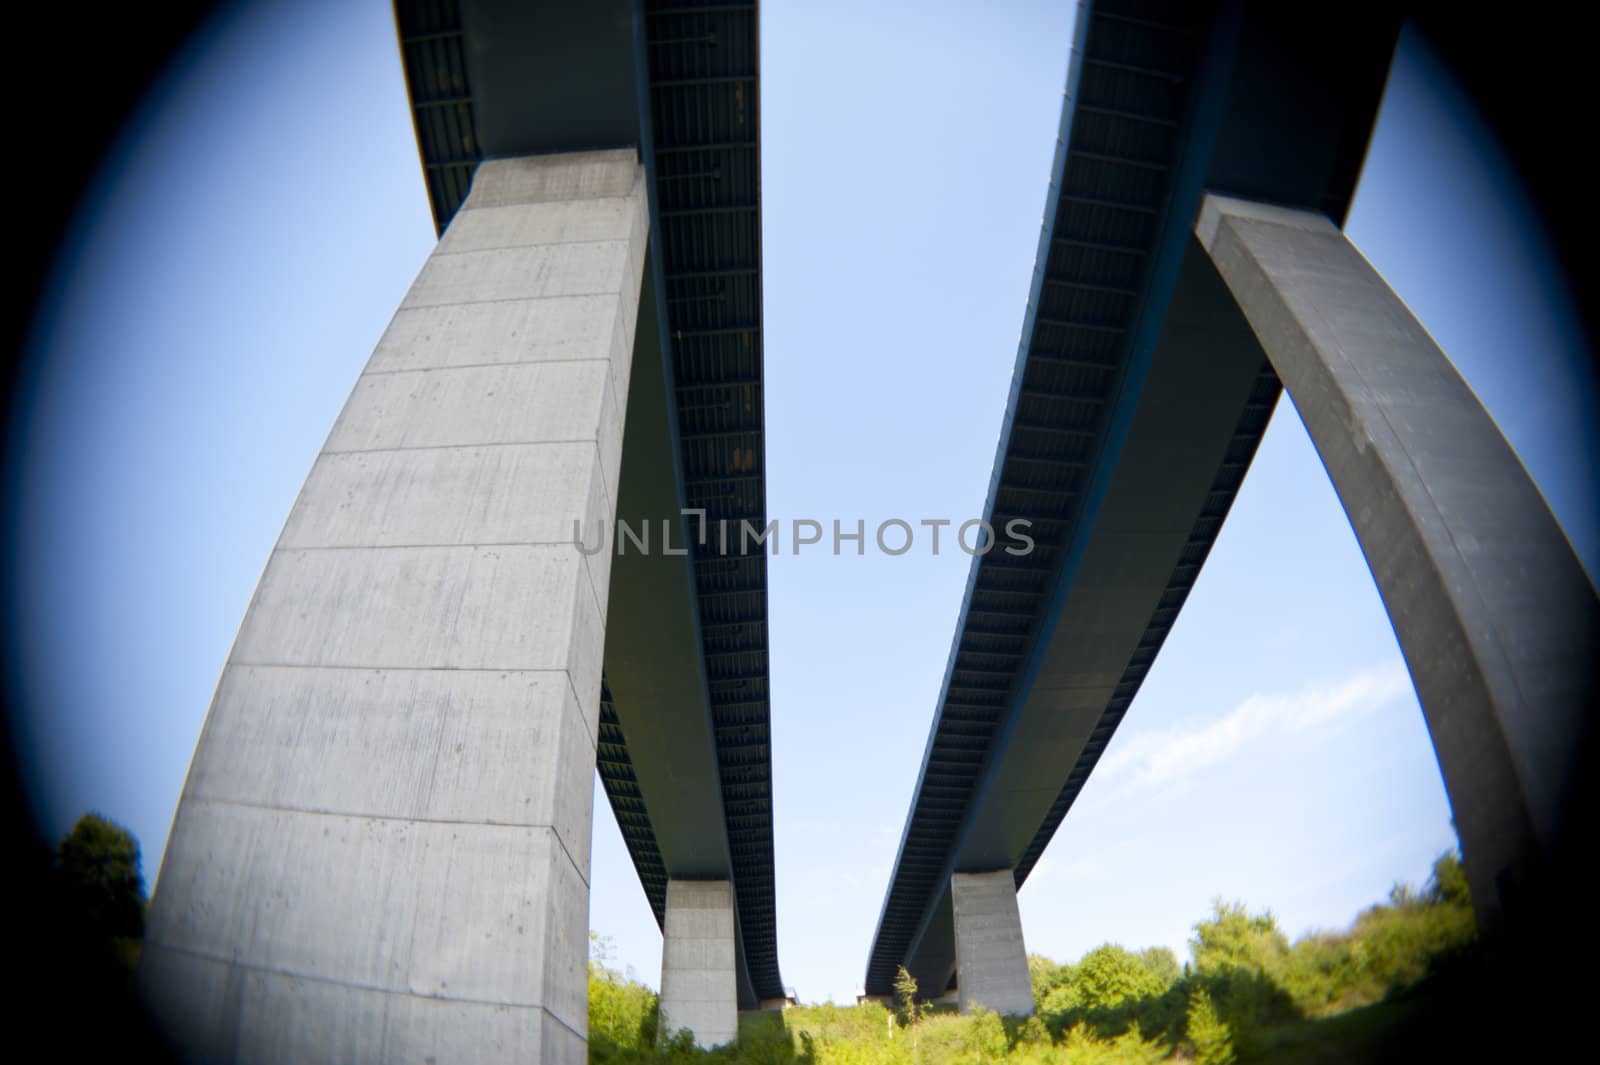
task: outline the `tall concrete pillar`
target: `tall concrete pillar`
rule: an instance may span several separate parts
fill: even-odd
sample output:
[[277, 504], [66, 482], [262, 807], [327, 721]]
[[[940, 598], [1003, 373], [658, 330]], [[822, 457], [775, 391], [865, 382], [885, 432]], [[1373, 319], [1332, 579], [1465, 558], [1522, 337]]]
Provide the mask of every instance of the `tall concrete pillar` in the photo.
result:
[[734, 898], [730, 883], [724, 880], [670, 880], [667, 885], [659, 1028], [664, 1037], [683, 1029], [691, 1029], [698, 1046], [708, 1048], [736, 1041], [738, 1024]]
[[1587, 714], [1596, 701], [1594, 653], [1600, 640], [1600, 601], [1541, 494], [1481, 404], [1428, 333], [1338, 228], [1318, 214], [1208, 195], [1196, 231], [1297, 406], [1358, 537], [1400, 642], [1426, 718], [1451, 804], [1480, 925], [1487, 929], [1519, 909], [1517, 898], [1540, 884], [1547, 855], [1565, 833]]
[[955, 933], [958, 994], [962, 1013], [969, 1013], [978, 1005], [998, 1013], [1026, 1016], [1033, 1012], [1033, 997], [1013, 874], [1009, 868], [987, 872], [954, 874], [950, 880]]
[[584, 556], [573, 543], [574, 520], [611, 521], [647, 228], [646, 183], [633, 150], [483, 162], [467, 199], [405, 298], [331, 432], [273, 552], [220, 680], [181, 799], [152, 903], [138, 983], [153, 1012], [192, 1059], [220, 1062], [518, 1061], [582, 1065], [586, 1058], [586, 962], [592, 790], [610, 555]]

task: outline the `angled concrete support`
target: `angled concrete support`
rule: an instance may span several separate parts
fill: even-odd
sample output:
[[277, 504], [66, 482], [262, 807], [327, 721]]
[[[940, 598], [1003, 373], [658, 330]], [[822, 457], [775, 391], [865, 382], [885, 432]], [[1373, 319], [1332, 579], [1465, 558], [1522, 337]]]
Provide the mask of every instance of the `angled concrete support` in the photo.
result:
[[1321, 215], [1208, 195], [1196, 230], [1301, 414], [1357, 535], [1395, 629], [1427, 720], [1451, 804], [1480, 924], [1487, 929], [1521, 909], [1518, 900], [1544, 885], [1548, 855], [1576, 826], [1566, 821], [1589, 710], [1595, 705], [1594, 658], [1600, 626], [1596, 593], [1539, 491], [1481, 404], [1431, 337], [1337, 227]]
[[1033, 1012], [1033, 998], [1013, 874], [1010, 868], [980, 873], [955, 873], [950, 879], [957, 960], [957, 983], [961, 1011], [966, 1014], [979, 1005], [999, 1013], [1026, 1016]]
[[725, 880], [672, 880], [667, 885], [660, 1006], [660, 1032], [664, 1038], [684, 1028], [692, 1031], [697, 1045], [706, 1049], [737, 1040], [738, 1012], [734, 900], [730, 883]]
[[190, 769], [153, 899], [139, 975], [140, 993], [190, 1058], [215, 1062], [518, 1061], [582, 1065], [586, 1058], [586, 962], [591, 808], [610, 555], [585, 556], [574, 544], [574, 521], [611, 521], [647, 228], [646, 184], [634, 150], [489, 161], [368, 362], [294, 506], [227, 662]]

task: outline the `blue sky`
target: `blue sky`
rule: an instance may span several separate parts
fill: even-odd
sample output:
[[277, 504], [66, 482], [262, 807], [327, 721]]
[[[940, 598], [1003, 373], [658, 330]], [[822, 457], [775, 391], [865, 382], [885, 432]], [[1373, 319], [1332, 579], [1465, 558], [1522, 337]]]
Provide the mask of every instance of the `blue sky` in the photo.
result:
[[[55, 297], [39, 311], [32, 369], [9, 423], [23, 468], [16, 568], [26, 717], [14, 723], [46, 832], [59, 836], [90, 807], [127, 823], [140, 837], [152, 881], [186, 769], [224, 659], [279, 530], [340, 405], [434, 241], [388, 6], [363, 2], [261, 4], [217, 18], [157, 89], [115, 150], [61, 254]], [[1071, 9], [1010, 3], [977, 20], [948, 5], [764, 4], [761, 13], [769, 513], [787, 519], [980, 517], [1036, 247], [1070, 41]], [[1281, 405], [1209, 562], [1126, 721], [1020, 898], [1028, 949], [1064, 960], [1106, 941], [1177, 950], [1216, 895], [1272, 908], [1289, 934], [1343, 924], [1398, 880], [1418, 881], [1454, 837], [1435, 759], [1387, 619], [1346, 519], [1289, 403]], [[918, 549], [904, 556], [779, 555], [769, 566], [780, 964], [804, 1000], [849, 999], [860, 981], [949, 649], [969, 559]], [[1577, 347], [1574, 307], [1506, 171], [1422, 47], [1405, 42], [1347, 229], [1460, 366], [1547, 495], [1592, 575], [1600, 570], [1596, 380]], [[615, 960], [655, 984], [661, 939], [598, 789], [590, 926], [615, 940]]]

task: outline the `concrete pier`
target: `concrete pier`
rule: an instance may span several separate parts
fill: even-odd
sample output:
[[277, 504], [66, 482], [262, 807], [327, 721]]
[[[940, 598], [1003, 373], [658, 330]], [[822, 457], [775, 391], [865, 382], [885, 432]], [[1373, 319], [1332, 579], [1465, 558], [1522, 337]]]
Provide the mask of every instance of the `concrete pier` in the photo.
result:
[[611, 555], [583, 556], [572, 542], [574, 524], [612, 521], [648, 221], [645, 176], [633, 150], [494, 160], [480, 165], [469, 197], [417, 278], [349, 398], [288, 519], [223, 672], [183, 792], [152, 904], [138, 980], [142, 996], [191, 1059], [219, 1062], [519, 1061], [581, 1065], [585, 1060], [588, 875], [596, 733]]
[[1012, 870], [1005, 869], [978, 873], [956, 873], [950, 878], [957, 960], [957, 984], [961, 1012], [970, 1013], [975, 1005], [1003, 1014], [1026, 1016], [1033, 1013], [1033, 996]]
[[1338, 228], [1315, 213], [1207, 195], [1195, 229], [1294, 402], [1335, 486], [1371, 568], [1410, 670], [1442, 771], [1481, 928], [1491, 928], [1537, 892], [1548, 854], [1576, 827], [1567, 823], [1588, 711], [1596, 702], [1593, 650], [1600, 635], [1600, 601], [1544, 499], [1482, 405], [1420, 323]]
[[664, 1039], [680, 1029], [692, 1030], [697, 1046], [709, 1048], [737, 1040], [738, 1010], [734, 900], [730, 883], [724, 880], [673, 880], [667, 882], [659, 1029]]

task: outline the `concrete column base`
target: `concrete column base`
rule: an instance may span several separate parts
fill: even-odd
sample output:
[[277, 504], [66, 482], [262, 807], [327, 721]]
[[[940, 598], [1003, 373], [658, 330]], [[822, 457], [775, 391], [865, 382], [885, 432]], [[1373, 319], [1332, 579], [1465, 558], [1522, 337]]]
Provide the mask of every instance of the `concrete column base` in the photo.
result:
[[1033, 1013], [1033, 997], [1012, 870], [1004, 869], [989, 872], [953, 874], [951, 882], [957, 961], [958, 995], [961, 1013], [970, 1013], [976, 1005], [999, 1013], [1026, 1016]]
[[667, 885], [659, 1028], [663, 1040], [683, 1029], [692, 1030], [697, 1046], [708, 1048], [737, 1041], [738, 1011], [734, 901], [730, 883], [722, 880], [670, 880]]

